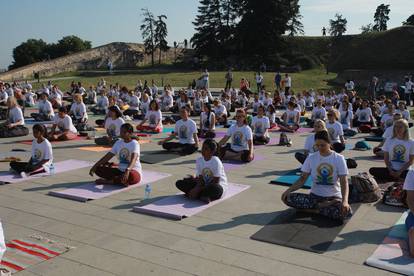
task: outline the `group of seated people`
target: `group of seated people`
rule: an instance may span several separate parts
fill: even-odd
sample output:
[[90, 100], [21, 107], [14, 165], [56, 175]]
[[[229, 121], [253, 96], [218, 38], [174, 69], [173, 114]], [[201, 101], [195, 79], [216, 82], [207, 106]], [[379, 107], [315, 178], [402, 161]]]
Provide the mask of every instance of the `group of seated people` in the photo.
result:
[[[86, 98], [90, 104], [89, 111], [105, 117], [95, 123], [105, 128], [106, 135], [95, 139], [96, 145], [109, 145], [113, 148], [91, 167], [90, 174], [98, 176], [97, 184], [109, 184], [134, 185], [142, 180], [142, 168], [140, 162], [140, 145], [134, 135], [135, 131], [158, 133], [163, 131], [163, 125], [174, 122], [174, 131], [166, 138], [158, 142], [163, 149], [187, 156], [198, 151], [202, 139], [201, 156], [196, 161], [196, 175], [177, 181], [176, 186], [189, 197], [209, 202], [219, 199], [226, 192], [227, 178], [222, 161], [235, 160], [248, 163], [254, 160], [254, 145], [264, 145], [269, 143], [271, 130], [275, 128], [285, 132], [295, 132], [304, 124], [314, 127], [314, 132], [307, 136], [303, 153], [298, 153], [294, 156], [303, 165], [301, 178], [283, 193], [282, 200], [286, 205], [305, 211], [319, 214], [335, 220], [344, 220], [353, 215], [348, 200], [349, 190], [348, 185], [349, 165], [341, 153], [345, 150], [345, 137], [368, 131], [385, 139], [374, 151], [375, 155], [384, 157], [385, 167], [371, 168], [369, 172], [379, 181], [405, 181], [411, 213], [406, 220], [412, 246], [414, 239], [414, 172], [410, 171], [414, 158], [414, 141], [410, 139], [408, 121], [410, 117], [404, 102], [394, 102], [382, 97], [375, 101], [362, 100], [352, 91], [343, 91], [337, 95], [333, 92], [323, 93], [308, 91], [295, 95], [293, 91], [276, 93], [273, 100], [264, 88], [251, 99], [242, 92], [231, 89], [222, 92], [221, 98], [215, 98], [206, 90], [181, 89], [176, 96], [173, 88], [167, 85], [159, 96], [156, 86], [141, 85], [132, 90], [117, 85], [111, 86], [107, 94], [105, 84], [100, 83], [99, 97], [88, 98], [88, 93], [79, 85], [74, 85], [71, 97], [73, 101], [69, 108], [62, 103], [56, 106], [44, 88], [39, 95], [37, 103], [39, 112], [30, 116], [40, 123], [33, 125], [32, 158], [27, 162], [11, 162], [9, 166], [23, 177], [48, 171], [53, 159], [52, 147], [49, 141], [59, 140], [63, 141], [72, 139], [79, 132], [76, 126], [88, 122]], [[14, 96], [9, 96], [5, 103], [7, 111], [6, 122], [0, 125], [0, 137], [10, 137], [28, 134], [22, 110]], [[295, 192], [304, 185], [308, 177], [312, 178], [312, 186], [310, 194]], [[216, 142], [216, 127], [228, 127], [223, 138]], [[49, 132], [40, 122], [51, 121], [53, 126]], [[125, 121], [133, 118], [140, 121], [135, 127]], [[163, 118], [165, 112], [173, 112], [169, 122]], [[116, 155], [120, 164], [115, 165], [109, 161]], [[198, 126], [191, 116], [199, 116], [200, 122]], [[307, 110], [311, 113], [310, 117], [302, 119]], [[232, 121], [230, 113], [234, 111], [236, 115]]]

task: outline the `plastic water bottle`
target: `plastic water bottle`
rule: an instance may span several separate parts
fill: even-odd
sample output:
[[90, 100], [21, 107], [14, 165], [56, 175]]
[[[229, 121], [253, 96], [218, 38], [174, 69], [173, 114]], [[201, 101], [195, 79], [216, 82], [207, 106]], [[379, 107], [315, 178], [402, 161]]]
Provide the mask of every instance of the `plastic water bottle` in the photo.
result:
[[150, 198], [151, 191], [152, 189], [150, 184], [146, 184], [145, 189], [144, 199], [146, 200]]
[[55, 170], [54, 163], [51, 163], [49, 170], [50, 170], [49, 173], [51, 176], [55, 174]]

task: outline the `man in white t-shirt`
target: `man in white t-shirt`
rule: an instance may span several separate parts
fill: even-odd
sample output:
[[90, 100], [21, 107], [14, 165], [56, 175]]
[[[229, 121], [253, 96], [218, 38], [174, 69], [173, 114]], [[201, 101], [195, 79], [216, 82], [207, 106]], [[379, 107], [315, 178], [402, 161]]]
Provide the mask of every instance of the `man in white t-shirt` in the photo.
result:
[[405, 89], [404, 93], [405, 95], [406, 105], [409, 106], [411, 105], [411, 94], [413, 91], [414, 84], [411, 80], [410, 78], [406, 78], [405, 81]]
[[288, 75], [290, 74], [285, 74], [284, 82], [285, 90], [285, 95], [289, 95], [289, 92], [291, 88], [292, 84], [292, 80], [290, 76]]
[[355, 86], [354, 82], [351, 80], [347, 80], [345, 84], [345, 87], [347, 91], [353, 91]]
[[62, 141], [73, 140], [77, 135], [77, 130], [73, 124], [72, 119], [67, 113], [66, 107], [60, 107], [57, 114], [54, 117], [52, 128], [48, 138], [51, 141]]
[[260, 92], [261, 91], [264, 79], [260, 72], [258, 72], [255, 77], [256, 82], [257, 86], [257, 92]]

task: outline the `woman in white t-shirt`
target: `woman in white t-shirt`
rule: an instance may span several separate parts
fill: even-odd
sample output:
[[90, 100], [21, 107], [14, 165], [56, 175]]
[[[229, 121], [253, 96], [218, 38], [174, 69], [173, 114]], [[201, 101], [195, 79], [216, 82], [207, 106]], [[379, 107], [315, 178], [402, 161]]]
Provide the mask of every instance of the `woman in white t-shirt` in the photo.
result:
[[253, 141], [254, 145], [265, 145], [269, 143], [270, 141], [270, 136], [268, 130], [270, 127], [270, 123], [269, 118], [265, 116], [265, 107], [263, 106], [259, 106], [257, 116], [253, 117], [251, 125], [252, 126], [253, 136]]
[[225, 193], [228, 186], [226, 174], [222, 162], [216, 155], [218, 148], [217, 143], [212, 139], [207, 139], [203, 144], [201, 153], [203, 155], [196, 160], [196, 175], [194, 178], [193, 176], [176, 181], [176, 186], [180, 191], [184, 192], [185, 196], [191, 199], [199, 199], [207, 203], [221, 198]]
[[408, 171], [411, 167], [414, 161], [414, 141], [410, 138], [408, 124], [407, 120], [401, 119], [394, 122], [393, 130], [393, 134], [391, 138], [386, 140], [382, 149], [384, 152], [384, 159], [386, 167], [375, 167], [369, 169], [370, 174], [374, 176], [377, 181], [382, 183], [394, 181], [400, 181], [404, 179]]
[[299, 127], [300, 117], [300, 112], [296, 109], [296, 105], [294, 102], [290, 101], [288, 103], [288, 108], [284, 114], [282, 116], [282, 121], [279, 121], [279, 126], [281, 130], [281, 131], [290, 132], [292, 133], [298, 130], [300, 126]]
[[75, 94], [73, 98], [74, 98], [74, 101], [72, 105], [68, 114], [71, 116], [74, 121], [75, 127], [79, 124], [83, 124], [87, 122], [88, 118], [86, 107], [84, 103], [83, 104], [83, 99], [81, 95], [79, 94]]
[[103, 146], [111, 146], [117, 141], [120, 136], [120, 131], [121, 127], [125, 122], [123, 118], [122, 119], [122, 114], [118, 107], [114, 106], [111, 106], [108, 111], [108, 115], [105, 121], [105, 125], [106, 135], [104, 136], [95, 138], [95, 144]]
[[360, 127], [361, 125], [365, 125], [374, 126], [374, 120], [371, 108], [369, 107], [369, 103], [366, 99], [362, 101], [362, 103], [361, 107], [359, 107], [355, 113], [355, 116], [353, 125], [356, 127]]
[[[176, 122], [174, 132], [171, 133], [170, 136], [158, 142], [165, 150], [172, 152], [176, 152], [181, 155], [188, 155], [192, 154], [198, 150], [199, 144], [199, 140], [197, 134], [197, 125], [193, 120], [189, 118], [190, 110], [186, 107], [182, 107], [180, 110], [180, 115], [181, 119]], [[169, 142], [175, 138], [178, 138], [179, 142]]]
[[149, 94], [145, 93], [142, 94], [142, 95], [140, 107], [140, 112], [141, 114], [137, 116], [134, 116], [135, 119], [142, 120], [145, 118], [146, 114], [150, 109], [150, 105], [152, 100], [152, 98]]
[[[92, 177], [95, 173], [100, 178], [94, 182], [98, 185], [112, 184], [127, 186], [137, 184], [142, 180], [142, 169], [140, 161], [140, 146], [137, 140], [132, 138], [133, 132], [133, 126], [128, 123], [121, 125], [120, 136], [121, 138], [114, 144], [110, 152], [109, 152], [98, 161], [91, 169], [89, 173]], [[108, 162], [115, 156], [117, 156], [119, 160], [118, 167]]]
[[213, 138], [216, 136], [215, 131], [215, 114], [212, 110], [211, 104], [207, 103], [203, 105], [203, 111], [200, 116], [200, 127], [198, 133], [198, 134], [200, 138]]
[[213, 102], [214, 108], [214, 110], [213, 108], [216, 118], [216, 123], [222, 125], [227, 125], [227, 111], [225, 106], [220, 103], [222, 102], [218, 99], [215, 99]]
[[256, 116], [258, 111], [258, 107], [262, 105], [263, 105], [262, 101], [259, 100], [259, 95], [255, 94], [254, 96], [254, 100], [253, 101], [249, 106], [250, 107], [247, 107], [252, 109], [252, 116]]
[[295, 153], [295, 156], [296, 160], [303, 164], [306, 159], [308, 155], [318, 151], [318, 149], [315, 145], [315, 133], [322, 131], [328, 131], [325, 123], [323, 120], [317, 119], [314, 123], [314, 129], [313, 133], [310, 133], [306, 138], [304, 146], [304, 151]]
[[[236, 113], [236, 124], [233, 124], [228, 130], [226, 135], [221, 139], [219, 143], [220, 149], [220, 160], [233, 160], [245, 162], [249, 162], [253, 161], [254, 157], [253, 140], [253, 134], [251, 128], [247, 124], [247, 116], [245, 110], [239, 109]], [[231, 138], [231, 144], [226, 142]]]
[[101, 115], [106, 114], [107, 109], [109, 105], [109, 100], [107, 96], [107, 94], [105, 90], [102, 90], [100, 95], [97, 101], [97, 104], [89, 109], [96, 115]]
[[51, 103], [48, 99], [48, 95], [46, 93], [42, 93], [44, 94], [41, 94], [40, 99], [38, 102], [38, 113], [31, 113], [31, 117], [36, 121], [49, 121], [53, 120], [54, 115], [54, 111]]
[[36, 123], [33, 127], [33, 135], [35, 139], [32, 142], [31, 159], [27, 162], [18, 162], [14, 161], [10, 162], [10, 168], [21, 175], [22, 178], [26, 177], [26, 175], [33, 175], [41, 173], [48, 172], [49, 168], [53, 161], [53, 156], [52, 147], [49, 141], [44, 137], [46, 133], [46, 128], [42, 125]]
[[323, 101], [322, 99], [318, 99], [316, 103], [316, 106], [313, 108], [311, 117], [311, 121], [314, 121], [318, 119], [325, 120], [326, 118], [326, 110], [323, 106]]
[[404, 185], [403, 188], [407, 193], [407, 203], [409, 208], [409, 212], [407, 217], [405, 221], [405, 225], [408, 232], [408, 243], [411, 256], [414, 257], [414, 170], [410, 170], [405, 179]]
[[[352, 211], [348, 202], [349, 190], [347, 177], [348, 173], [347, 165], [343, 156], [331, 150], [329, 135], [327, 131], [320, 131], [315, 134], [315, 144], [318, 149], [318, 151], [308, 156], [302, 166], [302, 175], [296, 182], [283, 193], [282, 197], [282, 201], [287, 205], [294, 208], [311, 213], [319, 214], [334, 220], [338, 220], [342, 221], [348, 218], [352, 215]], [[295, 191], [303, 187], [308, 177], [312, 178], [312, 186], [309, 194], [301, 193], [295, 193]]]
[[[136, 127], [138, 131], [142, 132], [161, 133], [163, 130], [162, 117], [162, 113], [159, 106], [158, 102], [156, 100], [152, 100], [150, 104], [150, 110], [148, 110], [143, 120]], [[148, 125], [143, 125], [147, 122], [148, 120]]]
[[15, 97], [13, 96], [7, 98], [7, 108], [8, 106], [7, 114], [7, 118], [5, 122], [0, 124], [0, 138], [5, 138], [14, 137], [25, 136], [29, 134], [28, 128], [24, 126], [25, 122], [22, 110], [19, 106]]
[[138, 115], [140, 108], [140, 100], [138, 96], [136, 95], [135, 94], [133, 90], [130, 90], [128, 93], [128, 101], [127, 99], [128, 104], [128, 108], [123, 113], [123, 115], [128, 116], [134, 117], [134, 119], [136, 115]]
[[327, 114], [328, 118], [328, 122], [326, 123], [326, 127], [328, 131], [330, 138], [332, 146], [332, 148], [335, 152], [340, 153], [344, 150], [345, 150], [345, 143], [344, 134], [342, 126], [342, 124], [338, 122], [339, 114], [340, 113], [336, 110], [331, 109], [333, 110], [329, 110]]
[[68, 115], [67, 116], [67, 111], [66, 107], [63, 106], [59, 108], [58, 113], [54, 117], [53, 123], [51, 131], [48, 136], [49, 141], [66, 141], [75, 139], [77, 136], [77, 130], [73, 124], [72, 122], [72, 118]]
[[339, 107], [339, 114], [340, 112], [339, 121], [343, 127], [344, 135], [347, 136], [352, 136], [356, 135], [356, 131], [352, 130], [353, 124], [353, 114], [352, 107], [350, 110], [350, 105], [348, 101], [346, 100], [341, 103]]

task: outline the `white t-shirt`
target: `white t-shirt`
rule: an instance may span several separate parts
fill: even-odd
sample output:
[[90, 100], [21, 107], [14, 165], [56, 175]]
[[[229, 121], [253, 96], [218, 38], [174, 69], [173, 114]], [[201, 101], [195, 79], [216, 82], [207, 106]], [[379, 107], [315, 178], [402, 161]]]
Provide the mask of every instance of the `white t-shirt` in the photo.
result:
[[414, 155], [414, 141], [410, 139], [408, 140], [401, 140], [397, 138], [392, 138], [386, 140], [383, 147], [383, 152], [388, 152], [389, 156], [389, 160], [391, 164], [392, 169], [398, 171], [403, 167], [405, 163], [409, 162], [410, 155]]
[[224, 105], [219, 105], [214, 107], [214, 112], [216, 115], [216, 116], [227, 115], [227, 111]]
[[270, 118], [269, 119], [270, 124], [274, 124], [276, 119], [276, 113], [271, 113], [267, 111], [266, 113], [266, 117]]
[[283, 80], [285, 80], [285, 87], [291, 87], [292, 83], [291, 77], [287, 77]]
[[74, 113], [75, 118], [80, 119], [84, 118], [88, 118], [87, 112], [86, 111], [86, 107], [84, 103], [78, 103], [74, 102], [71, 107], [70, 111]]
[[49, 168], [53, 161], [53, 153], [51, 143], [46, 139], [39, 144], [35, 138], [32, 142], [32, 146], [31, 153], [32, 153], [31, 160], [32, 165], [36, 165], [37, 164], [43, 160], [48, 159], [49, 161], [43, 165], [43, 169], [44, 168], [46, 172], [49, 172]]
[[188, 119], [185, 121], [181, 119], [180, 120], [176, 122], [175, 129], [174, 131], [177, 136], [179, 140], [179, 143], [184, 144], [195, 144], [195, 141], [193, 135], [197, 133], [197, 128], [196, 124], [192, 119]]
[[108, 136], [113, 137], [117, 136], [118, 138], [120, 135], [120, 130], [121, 126], [125, 123], [124, 119], [120, 118], [118, 118], [114, 120], [112, 118], [108, 117], [105, 121], [105, 128], [108, 135]]
[[316, 195], [324, 197], [335, 197], [342, 198], [341, 189], [339, 180], [339, 176], [344, 176], [348, 175], [348, 170], [345, 159], [343, 156], [333, 151], [328, 157], [321, 156], [319, 152], [316, 152], [309, 155], [302, 166], [301, 170], [306, 173], [310, 173], [313, 181], [311, 192]]
[[289, 125], [294, 125], [298, 123], [297, 120], [296, 120], [299, 115], [299, 111], [295, 110], [288, 110], [285, 112], [286, 116], [286, 123]]
[[75, 127], [72, 122], [72, 118], [68, 115], [65, 115], [64, 119], [58, 116], [60, 115], [56, 114], [53, 119], [54, 123], [61, 132], [68, 130], [73, 133], [77, 133], [77, 129]]
[[[253, 131], [255, 136], [259, 136], [261, 137], [265, 135], [266, 134], [266, 130], [270, 128], [270, 125], [269, 118], [264, 116], [262, 118], [258, 118], [256, 115], [252, 120], [252, 124]], [[268, 133], [267, 136], [268, 138]]]
[[103, 96], [99, 97], [97, 104], [97, 107], [104, 109], [106, 109], [109, 105], [109, 101], [107, 97], [106, 96]]
[[149, 98], [146, 102], [142, 101], [140, 106], [141, 112], [145, 115], [149, 109], [150, 104], [151, 100], [150, 102]]
[[263, 81], [263, 76], [261, 75], [256, 75], [256, 82], [257, 84], [261, 84]]
[[24, 125], [25, 122], [24, 119], [22, 111], [20, 108], [20, 107], [15, 106], [15, 107], [9, 110], [9, 116], [8, 118], [9, 122], [14, 124], [15, 123], [19, 121], [20, 121], [19, 125]]
[[[202, 130], [209, 130], [211, 125], [211, 123], [213, 119], [215, 116], [214, 112], [210, 112], [210, 114], [209, 118], [206, 117], [208, 117], [208, 113], [206, 112], [202, 112], [201, 115], [201, 122]], [[213, 124], [212, 129], [213, 130], [215, 130], [215, 124]], [[207, 119], [210, 119], [208, 121], [207, 123]]]
[[262, 104], [262, 102], [260, 101], [254, 101], [252, 104], [252, 108], [254, 113], [257, 113], [258, 111], [259, 106], [263, 105]]
[[340, 123], [336, 121], [333, 123], [328, 122], [327, 121], [326, 126], [327, 129], [332, 143], [339, 143], [341, 142], [340, 137], [344, 135], [343, 129], [341, 123]]
[[382, 115], [381, 119], [381, 123], [383, 123], [385, 129], [386, 128], [387, 128], [393, 125], [393, 115], [391, 115], [387, 113], [383, 114], [385, 115]]
[[312, 111], [312, 117], [314, 120], [319, 119], [324, 120], [326, 117], [326, 109], [324, 107], [318, 108], [320, 107], [315, 106]]
[[134, 166], [133, 169], [138, 172], [142, 175], [142, 169], [139, 157], [140, 157], [140, 147], [139, 143], [135, 140], [134, 139], [129, 142], [130, 143], [125, 143], [123, 139], [119, 139], [114, 145], [111, 150], [111, 154], [112, 153], [117, 156], [119, 160], [119, 165], [118, 167], [123, 173], [129, 165], [132, 157], [133, 152], [134, 153], [138, 154], [138, 157]]
[[314, 153], [314, 152], [318, 151], [318, 149], [315, 145], [315, 133], [312, 133], [306, 137], [304, 149], [310, 153]]
[[248, 141], [253, 139], [253, 136], [252, 131], [250, 127], [246, 125], [244, 125], [240, 127], [236, 124], [233, 124], [228, 130], [226, 136], [231, 137], [232, 141], [231, 145], [231, 149], [237, 152], [239, 152], [245, 150], [249, 150]]
[[407, 94], [411, 93], [414, 83], [410, 81], [409, 81], [405, 83], [405, 93]]
[[405, 180], [404, 184], [403, 189], [407, 191], [414, 191], [414, 170], [409, 170], [409, 171], [405, 179]]
[[348, 91], [353, 90], [355, 85], [353, 81], [350, 81], [345, 83], [345, 87]]
[[0, 91], [0, 101], [2, 102], [6, 102], [9, 96], [8, 95], [6, 91], [4, 90], [2, 91]]
[[393, 134], [393, 130], [394, 128], [395, 127], [391, 126], [387, 128], [386, 128], [382, 136], [384, 139], [388, 139], [392, 138]]
[[353, 114], [352, 110], [349, 110], [345, 111], [341, 109], [340, 112], [340, 116], [339, 120], [342, 125], [343, 129], [350, 129], [351, 123], [352, 117], [353, 119]]
[[39, 101], [38, 104], [39, 113], [42, 114], [47, 115], [54, 116], [54, 113], [52, 105], [49, 101], [45, 100], [47, 101]]
[[221, 161], [218, 157], [214, 156], [209, 160], [207, 162], [202, 156], [196, 159], [196, 175], [199, 176], [203, 177], [204, 181], [206, 185], [209, 185], [213, 179], [213, 177], [219, 177], [219, 185], [223, 188], [224, 192], [227, 190], [228, 183], [227, 182], [227, 178], [224, 169], [224, 167]]
[[407, 120], [408, 122], [410, 119], [410, 112], [407, 110], [402, 110], [398, 109], [397, 111], [396, 109], [396, 113], [401, 114], [403, 119]]
[[128, 101], [129, 105], [129, 110], [139, 110], [140, 101], [138, 97], [135, 95], [131, 96], [130, 96]]
[[153, 110], [148, 110], [145, 116], [145, 120], [146, 118], [150, 127], [155, 128], [157, 125], [158, 120], [159, 122], [159, 124], [162, 128], [162, 114], [160, 110], [155, 111]]
[[369, 122], [371, 119], [372, 113], [371, 108], [368, 107], [364, 109], [359, 108], [356, 112], [355, 114], [358, 118], [358, 121], [361, 122]]

